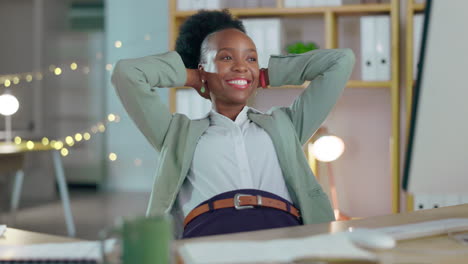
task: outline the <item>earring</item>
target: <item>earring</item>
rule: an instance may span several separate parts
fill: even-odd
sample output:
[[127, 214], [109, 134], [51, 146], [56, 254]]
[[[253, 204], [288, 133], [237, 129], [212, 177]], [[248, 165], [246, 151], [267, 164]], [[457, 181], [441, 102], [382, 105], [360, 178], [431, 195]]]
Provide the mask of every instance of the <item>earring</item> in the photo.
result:
[[205, 93], [206, 89], [205, 90], [204, 84], [207, 82], [204, 80], [202, 80], [203, 85], [202, 86], [200, 89], [201, 93]]

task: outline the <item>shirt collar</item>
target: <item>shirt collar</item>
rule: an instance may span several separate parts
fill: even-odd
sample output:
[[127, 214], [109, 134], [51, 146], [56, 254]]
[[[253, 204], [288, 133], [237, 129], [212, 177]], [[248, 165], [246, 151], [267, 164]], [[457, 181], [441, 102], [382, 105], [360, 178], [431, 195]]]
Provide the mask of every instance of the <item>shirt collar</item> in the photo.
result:
[[220, 114], [214, 109], [216, 108], [212, 108], [209, 114], [210, 122], [210, 124], [214, 125], [229, 124], [236, 124], [237, 126], [241, 126], [247, 122], [249, 121], [248, 114], [250, 112], [259, 113], [263, 113], [253, 108], [246, 106], [244, 106], [244, 107], [238, 115], [234, 121], [233, 121], [227, 117]]

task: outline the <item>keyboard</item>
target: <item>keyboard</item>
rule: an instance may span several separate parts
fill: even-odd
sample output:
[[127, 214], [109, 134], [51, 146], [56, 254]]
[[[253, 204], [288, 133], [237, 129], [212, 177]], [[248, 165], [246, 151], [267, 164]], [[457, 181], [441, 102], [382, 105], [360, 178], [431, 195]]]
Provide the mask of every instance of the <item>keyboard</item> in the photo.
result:
[[468, 218], [450, 218], [446, 219], [422, 222], [411, 224], [407, 224], [387, 227], [379, 228], [374, 229], [380, 231], [381, 231], [391, 236], [396, 240], [400, 240], [413, 239], [424, 237], [437, 235], [444, 234], [451, 232], [455, 232], [468, 231]]

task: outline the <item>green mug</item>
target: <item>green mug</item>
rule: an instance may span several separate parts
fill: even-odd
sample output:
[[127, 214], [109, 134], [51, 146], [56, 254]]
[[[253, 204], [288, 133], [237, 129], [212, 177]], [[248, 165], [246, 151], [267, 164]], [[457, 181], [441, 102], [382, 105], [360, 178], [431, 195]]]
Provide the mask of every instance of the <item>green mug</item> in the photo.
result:
[[120, 237], [121, 254], [117, 263], [126, 264], [165, 264], [172, 263], [171, 245], [173, 240], [173, 232], [171, 216], [152, 216], [150, 217], [139, 217], [132, 219], [126, 219], [122, 220], [114, 227], [101, 232], [101, 251], [104, 263], [110, 263], [105, 253], [105, 240], [111, 237]]

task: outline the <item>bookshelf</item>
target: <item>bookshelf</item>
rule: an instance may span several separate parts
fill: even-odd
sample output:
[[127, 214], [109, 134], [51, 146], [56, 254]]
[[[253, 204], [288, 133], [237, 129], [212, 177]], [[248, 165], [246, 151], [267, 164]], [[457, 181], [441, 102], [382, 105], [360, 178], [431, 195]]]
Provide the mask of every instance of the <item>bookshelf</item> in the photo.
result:
[[[407, 143], [407, 139], [409, 135], [409, 131], [411, 120], [413, 93], [415, 82], [413, 78], [414, 73], [413, 70], [413, 57], [414, 51], [413, 47], [414, 37], [414, 25], [413, 23], [415, 14], [424, 12], [425, 7], [425, 3], [415, 3], [414, 0], [407, 0], [406, 17], [406, 67], [405, 76], [406, 98], [406, 120], [405, 143], [405, 147]], [[406, 211], [414, 211], [414, 196], [410, 194], [406, 193]]]
[[[284, 6], [283, 0], [276, 0], [276, 7], [268, 8], [234, 8], [230, 10], [233, 15], [239, 18], [281, 17], [281, 18], [317, 16], [323, 17], [324, 23], [325, 44], [324, 48], [330, 49], [338, 47], [338, 18], [342, 16], [356, 16], [386, 14], [390, 16], [391, 23], [391, 79], [388, 81], [373, 81], [351, 80], [347, 83], [347, 88], [390, 89], [391, 105], [391, 142], [390, 146], [391, 158], [391, 173], [392, 213], [400, 213], [400, 149], [399, 145], [400, 141], [400, 106], [399, 77], [399, 12], [400, 0], [392, 0], [388, 3], [316, 7], [286, 8]], [[179, 11], [176, 9], [177, 5], [177, 0], [169, 0], [169, 25], [170, 29], [169, 44], [170, 49], [174, 49], [179, 27], [186, 18], [196, 13], [196, 11]], [[176, 93], [177, 89], [184, 89], [184, 86], [179, 88], [170, 89], [169, 98], [169, 104], [171, 112], [175, 112], [176, 102]], [[282, 89], [299, 88], [302, 86], [283, 86], [271, 88], [274, 89]]]

